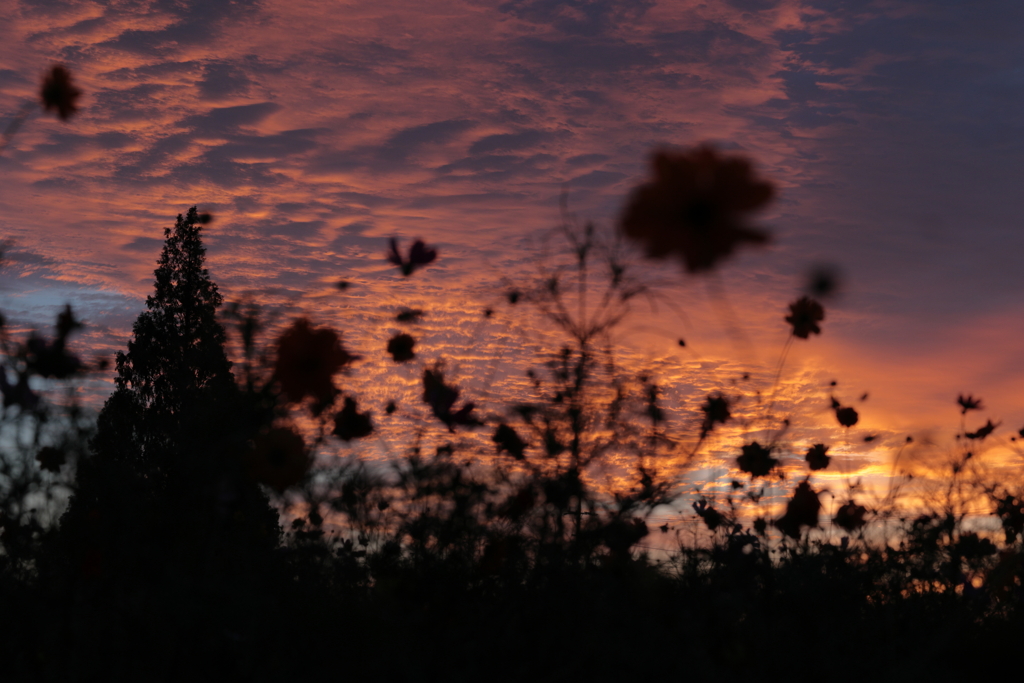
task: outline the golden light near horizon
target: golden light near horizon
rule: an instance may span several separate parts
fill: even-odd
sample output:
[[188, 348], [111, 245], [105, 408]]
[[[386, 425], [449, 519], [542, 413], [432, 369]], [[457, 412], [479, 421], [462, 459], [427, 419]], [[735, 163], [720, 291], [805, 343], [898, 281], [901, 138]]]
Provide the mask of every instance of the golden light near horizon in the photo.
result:
[[[723, 152], [749, 159], [778, 189], [778, 200], [761, 217], [773, 244], [738, 254], [710, 277], [633, 255], [656, 297], [638, 303], [617, 341], [625, 366], [657, 375], [670, 414], [692, 430], [694, 410], [710, 391], [730, 391], [747, 411], [712, 454], [720, 469], [737, 457], [733, 442], [760, 435], [758, 395], [772, 394], [772, 413], [789, 419], [790, 457], [817, 442], [835, 443], [855, 475], [882, 477], [907, 436], [948, 444], [957, 430], [954, 397], [969, 390], [985, 396], [1003, 441], [985, 457], [1008, 468], [1015, 458], [1008, 438], [1024, 420], [1019, 395], [1019, 279], [1009, 259], [1019, 238], [1011, 179], [1020, 159], [984, 138], [942, 94], [928, 89], [906, 55], [943, 44], [922, 13], [881, 8], [862, 13], [824, 12], [807, 2], [655, 3], [640, 10], [596, 3], [584, 10], [532, 2], [447, 5], [444, 11], [405, 3], [254, 3], [245, 11], [154, 4], [141, 14], [81, 1], [55, 15], [19, 2], [4, 10], [2, 108], [13, 115], [35, 92], [40, 64], [67, 62], [84, 92], [73, 126], [48, 117], [30, 121], [0, 156], [0, 222], [14, 246], [7, 252], [8, 317], [22, 327], [35, 326], [69, 300], [90, 324], [81, 340], [90, 354], [121, 349], [148, 290], [164, 226], [193, 203], [217, 217], [207, 232], [210, 269], [229, 299], [253, 298], [285, 322], [300, 314], [340, 330], [364, 359], [343, 382], [381, 404], [395, 395], [414, 404], [419, 371], [391, 367], [378, 326], [397, 334], [392, 311], [400, 305], [429, 312], [417, 329], [418, 354], [431, 361], [446, 357], [464, 388], [495, 414], [526, 390], [525, 373], [556, 340], [544, 319], [519, 307], [484, 321], [480, 313], [563, 257], [551, 229], [561, 221], [560, 197], [581, 223], [592, 219], [611, 242], [631, 189], [648, 179], [654, 150], [710, 142]], [[786, 306], [801, 297], [805, 272], [819, 264], [835, 264], [845, 287], [827, 306], [821, 336], [793, 344], [777, 381], [772, 379], [787, 338]], [[388, 239], [395, 235], [436, 244], [442, 257], [420, 278], [404, 282], [383, 259]], [[1012, 79], [999, 41], [962, 60], [988, 69], [989, 80], [957, 82], [986, 102], [996, 102]], [[834, 393], [861, 413], [855, 429], [843, 430], [829, 406]], [[858, 40], [867, 34], [887, 36], [887, 53]], [[368, 456], [387, 458], [387, 431]], [[987, 127], [1009, 131], [1012, 122], [997, 116]], [[89, 389], [97, 406], [110, 385]], [[339, 278], [354, 283], [347, 293], [333, 288]], [[924, 111], [937, 115], [929, 126], [917, 124]]]

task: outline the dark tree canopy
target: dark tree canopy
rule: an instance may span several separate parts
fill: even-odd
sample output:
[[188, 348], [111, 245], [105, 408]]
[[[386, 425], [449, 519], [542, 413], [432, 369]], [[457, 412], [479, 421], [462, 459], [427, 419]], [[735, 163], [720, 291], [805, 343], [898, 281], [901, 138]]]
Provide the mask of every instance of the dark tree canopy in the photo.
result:
[[117, 354], [117, 388], [131, 390], [144, 407], [152, 411], [172, 414], [180, 410], [185, 400], [208, 388], [217, 389], [233, 382], [229, 362], [224, 351], [225, 333], [215, 316], [223, 299], [204, 265], [205, 251], [200, 235], [202, 227], [196, 208], [192, 206], [185, 217], [179, 214], [174, 228], [165, 229], [165, 243], [155, 273], [155, 293], [147, 298], [147, 311], [140, 314], [133, 327], [133, 338], [128, 344], [128, 352]]
[[116, 391], [108, 400], [100, 416], [95, 450], [121, 460], [131, 459], [151, 467], [159, 465], [155, 461], [179, 449], [183, 437], [196, 433], [196, 421], [209, 416], [210, 402], [226, 403], [235, 388], [230, 364], [224, 349], [225, 334], [215, 315], [223, 299], [204, 265], [205, 251], [201, 238], [202, 225], [195, 206], [184, 216], [179, 214], [174, 228], [165, 228], [165, 242], [155, 273], [155, 292], [147, 298], [147, 308], [136, 320], [127, 353], [119, 352], [116, 359]]
[[85, 559], [95, 552], [115, 560], [120, 571], [141, 575], [159, 566], [163, 572], [180, 563], [220, 561], [228, 556], [239, 562], [251, 550], [274, 548], [279, 534], [277, 514], [245, 470], [242, 455], [260, 421], [235, 383], [224, 347], [225, 333], [216, 316], [223, 299], [205, 267], [200, 218], [194, 206], [184, 216], [178, 215], [174, 228], [165, 229], [165, 242], [155, 273], [155, 289], [135, 323], [126, 351], [116, 355], [116, 388], [99, 415], [91, 456], [80, 464], [77, 491], [61, 521], [62, 533], [73, 554]]

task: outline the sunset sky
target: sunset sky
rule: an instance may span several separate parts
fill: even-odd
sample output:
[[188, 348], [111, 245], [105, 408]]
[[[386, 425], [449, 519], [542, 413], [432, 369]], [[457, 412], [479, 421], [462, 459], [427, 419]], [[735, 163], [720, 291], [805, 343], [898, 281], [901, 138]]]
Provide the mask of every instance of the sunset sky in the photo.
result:
[[[288, 317], [300, 313], [340, 329], [366, 359], [351, 381], [383, 377], [412, 391], [421, 369], [391, 369], [382, 352], [398, 305], [428, 310], [420, 335], [422, 361], [448, 357], [470, 393], [497, 387], [490, 408], [514, 394], [543, 330], [537, 320], [500, 306], [503, 291], [536, 275], [535, 263], [553, 264], [563, 187], [572, 212], [611, 235], [628, 192], [646, 178], [652, 149], [709, 142], [754, 160], [759, 174], [777, 183], [780, 198], [758, 219], [775, 237], [769, 248], [744, 251], [709, 278], [690, 276], [670, 261], [641, 267], [662, 301], [656, 310], [641, 302], [620, 338], [630, 363], [656, 371], [684, 402], [748, 372], [769, 379], [788, 333], [783, 317], [811, 267], [831, 263], [842, 275], [842, 292], [827, 307], [822, 336], [794, 343], [783, 377], [782, 401], [808, 437], [834, 425], [827, 398], [832, 378], [844, 403], [866, 393], [859, 434], [880, 433], [882, 450], [913, 434], [958, 425], [957, 393], [979, 394], [1006, 435], [1024, 425], [1024, 233], [1020, 230], [1024, 160], [1024, 6], [1020, 2], [732, 0], [550, 0], [470, 1], [186, 0], [7, 0], [0, 5], [0, 123], [36, 96], [41, 75], [54, 62], [68, 66], [83, 91], [80, 114], [67, 122], [35, 113], [0, 156], [0, 235], [11, 241], [0, 280], [0, 309], [17, 324], [47, 326], [58, 307], [70, 301], [90, 326], [82, 341], [99, 353], [122, 348], [149, 291], [165, 228], [193, 204], [216, 217], [206, 232], [209, 269], [228, 301], [250, 296]], [[437, 263], [405, 281], [382, 257], [391, 236], [425, 239], [442, 254]], [[486, 306], [501, 308], [494, 321], [481, 321]], [[342, 277], [354, 285], [343, 294], [333, 286]]]

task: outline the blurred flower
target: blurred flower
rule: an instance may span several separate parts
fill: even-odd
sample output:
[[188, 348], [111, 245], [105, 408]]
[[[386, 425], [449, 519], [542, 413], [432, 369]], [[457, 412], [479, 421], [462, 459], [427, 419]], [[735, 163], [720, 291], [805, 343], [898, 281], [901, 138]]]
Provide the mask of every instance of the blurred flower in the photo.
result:
[[750, 162], [742, 158], [721, 156], [711, 145], [703, 145], [689, 151], [660, 151], [652, 159], [654, 178], [633, 191], [620, 222], [620, 229], [628, 237], [642, 244], [650, 258], [678, 257], [689, 273], [708, 271], [743, 243], [760, 244], [768, 241], [768, 233], [745, 224], [746, 214], [764, 207], [773, 197], [774, 187], [768, 182], [755, 178]]
[[58, 314], [56, 324], [56, 336], [51, 343], [33, 332], [19, 350], [19, 355], [24, 359], [29, 373], [45, 378], [65, 379], [84, 369], [84, 365], [77, 357], [66, 350], [69, 334], [85, 326], [76, 319], [70, 306], [66, 305], [64, 309]]
[[250, 458], [250, 471], [254, 479], [282, 493], [287, 489], [298, 484], [303, 480], [313, 462], [306, 450], [302, 437], [290, 428], [277, 427], [260, 434], [254, 440]]
[[62, 343], [66, 343], [67, 338], [71, 333], [84, 327], [84, 323], [76, 318], [70, 305], [66, 304], [63, 310], [58, 314], [55, 326], [57, 337]]
[[838, 406], [834, 408], [837, 419], [841, 426], [849, 428], [857, 424], [859, 418], [858, 414], [854, 408]]
[[513, 428], [503, 422], [498, 427], [493, 435], [492, 440], [497, 446], [499, 452], [507, 452], [517, 460], [524, 460], [524, 452], [527, 445]]
[[724, 517], [708, 503], [705, 499], [693, 503], [692, 505], [697, 515], [701, 517], [709, 530], [714, 532], [724, 521]]
[[307, 319], [299, 319], [282, 335], [278, 343], [278, 354], [274, 375], [281, 386], [282, 393], [289, 402], [298, 403], [308, 396], [312, 396], [318, 403], [328, 405], [334, 401], [335, 391], [332, 376], [358, 357], [349, 354], [342, 346], [338, 334], [328, 328], [312, 329]]
[[453, 412], [454, 404], [458, 399], [460, 391], [455, 387], [446, 384], [440, 366], [435, 365], [434, 369], [428, 369], [424, 371], [423, 382], [424, 386], [423, 401], [429, 405], [435, 416], [447, 425], [450, 431], [454, 432], [454, 425], [474, 426], [482, 424], [472, 413], [475, 404], [471, 402], [466, 403], [459, 409]]
[[848, 532], [852, 533], [863, 527], [866, 523], [864, 518], [867, 512], [865, 507], [857, 505], [850, 501], [839, 507], [835, 515], [833, 520], [836, 525]]
[[975, 432], [965, 433], [965, 437], [972, 440], [979, 439], [977, 440], [983, 439], [990, 435], [1001, 423], [992, 424], [991, 420], [987, 420], [986, 424], [980, 428]]
[[809, 295], [816, 298], [827, 298], [837, 293], [841, 285], [840, 278], [835, 268], [830, 266], [818, 266], [809, 272], [807, 278], [805, 288]]
[[811, 470], [815, 471], [825, 469], [829, 466], [830, 458], [827, 454], [829, 447], [822, 444], [815, 444], [808, 450], [805, 458]]
[[966, 411], [982, 409], [982, 399], [976, 399], [971, 395], [963, 396], [965, 395], [958, 395], [957, 403], [962, 407], [962, 414], [966, 414]]
[[426, 246], [422, 240], [416, 240], [410, 249], [409, 258], [403, 258], [399, 252], [398, 244], [395, 238], [390, 239], [390, 248], [387, 254], [388, 261], [400, 267], [403, 276], [409, 276], [416, 270], [434, 261], [437, 256], [437, 250]]
[[415, 309], [403, 308], [396, 316], [396, 320], [401, 323], [418, 323], [424, 315], [424, 311], [420, 309]]
[[777, 465], [778, 461], [770, 455], [771, 451], [770, 447], [761, 446], [758, 442], [755, 441], [750, 444], [742, 446], [742, 454], [737, 459], [737, 465], [741, 471], [751, 474], [752, 477], [767, 476], [772, 469]]
[[805, 296], [789, 305], [791, 314], [784, 319], [793, 326], [792, 335], [806, 340], [810, 334], [820, 334], [821, 330], [818, 324], [824, 319], [824, 310], [820, 303]]
[[60, 469], [66, 462], [66, 455], [63, 450], [51, 446], [47, 446], [40, 449], [35, 458], [39, 462], [41, 469], [54, 473], [59, 473]]
[[44, 78], [40, 94], [43, 106], [46, 111], [55, 110], [61, 120], [65, 121], [78, 111], [76, 102], [81, 93], [72, 83], [70, 71], [60, 65], [55, 65]]
[[387, 346], [387, 351], [392, 357], [395, 362], [406, 362], [416, 357], [413, 348], [416, 342], [411, 335], [402, 333], [395, 336], [390, 339]]
[[793, 496], [787, 504], [787, 508], [785, 514], [775, 522], [775, 526], [788, 536], [798, 539], [802, 527], [816, 527], [818, 523], [818, 517], [821, 506], [820, 500], [807, 481], [802, 481], [794, 491]]
[[701, 431], [702, 438], [711, 432], [716, 423], [721, 423], [723, 424], [731, 418], [731, 414], [729, 410], [730, 406], [729, 400], [720, 394], [710, 394], [701, 408], [704, 415]]
[[368, 436], [373, 432], [370, 412], [358, 413], [356, 400], [346, 395], [342, 410], [335, 416], [335, 427], [332, 433], [345, 441]]
[[67, 352], [64, 345], [64, 340], [58, 337], [52, 343], [33, 333], [22, 347], [21, 354], [24, 358], [29, 371], [44, 378], [66, 379], [82, 370], [84, 366], [76, 356]]

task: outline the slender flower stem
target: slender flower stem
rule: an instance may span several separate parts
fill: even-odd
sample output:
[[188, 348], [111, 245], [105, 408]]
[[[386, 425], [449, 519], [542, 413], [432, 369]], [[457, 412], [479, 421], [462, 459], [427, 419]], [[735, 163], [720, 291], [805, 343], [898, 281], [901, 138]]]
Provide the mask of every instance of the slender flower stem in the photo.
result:
[[788, 354], [793, 342], [794, 335], [790, 334], [785, 343], [778, 362], [774, 379], [772, 384], [771, 391], [765, 413], [765, 417], [766, 421], [770, 418], [771, 412], [775, 402], [782, 373]]

